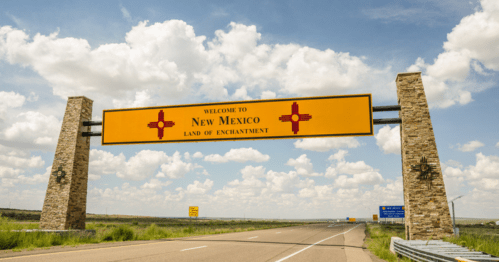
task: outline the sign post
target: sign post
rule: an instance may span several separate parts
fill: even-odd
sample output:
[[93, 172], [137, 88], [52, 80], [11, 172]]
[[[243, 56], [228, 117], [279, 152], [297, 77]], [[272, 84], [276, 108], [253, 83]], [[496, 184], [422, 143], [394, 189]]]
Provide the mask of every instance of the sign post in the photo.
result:
[[378, 221], [378, 215], [377, 214], [373, 214], [373, 221]]
[[310, 137], [349, 136], [373, 136], [372, 103], [371, 93], [358, 95], [332, 96], [229, 102], [123, 109], [103, 110], [102, 145], [157, 143], [197, 142], [239, 140], [272, 139], [290, 139]]

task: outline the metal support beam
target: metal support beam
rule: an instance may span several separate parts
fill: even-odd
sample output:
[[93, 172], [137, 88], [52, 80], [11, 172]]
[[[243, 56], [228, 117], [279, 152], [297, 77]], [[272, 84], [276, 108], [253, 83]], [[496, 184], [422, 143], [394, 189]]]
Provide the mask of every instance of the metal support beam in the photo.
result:
[[82, 136], [84, 137], [95, 136], [100, 136], [103, 134], [100, 132], [82, 132]]
[[392, 105], [390, 106], [374, 106], [373, 108], [373, 112], [390, 111], [399, 111], [401, 110], [401, 106], [399, 105]]
[[83, 121], [83, 126], [95, 126], [102, 125], [102, 121]]
[[403, 121], [399, 118], [387, 118], [385, 119], [373, 119], [373, 123], [374, 125], [389, 124], [401, 124], [402, 122]]

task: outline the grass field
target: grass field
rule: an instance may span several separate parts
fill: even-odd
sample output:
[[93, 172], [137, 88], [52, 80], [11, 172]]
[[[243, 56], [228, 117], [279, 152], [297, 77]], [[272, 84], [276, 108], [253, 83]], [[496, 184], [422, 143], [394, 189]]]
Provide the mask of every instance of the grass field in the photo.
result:
[[407, 258], [398, 258], [395, 254], [391, 253], [389, 249], [392, 236], [396, 236], [405, 239], [405, 231], [403, 225], [395, 224], [366, 224], [366, 237], [365, 244], [370, 251], [375, 255], [380, 258], [387, 261], [394, 262], [399, 261], [410, 262], [411, 260]]
[[150, 240], [166, 238], [177, 238], [191, 236], [216, 234], [257, 230], [294, 226], [307, 224], [303, 222], [252, 221], [240, 220], [225, 221], [217, 220], [172, 219], [149, 217], [126, 216], [116, 215], [112, 216], [100, 215], [91, 215], [87, 218], [86, 229], [91, 229], [96, 230], [95, 236], [83, 236], [67, 235], [63, 236], [51, 233], [35, 232], [12, 232], [13, 230], [32, 229], [39, 229], [39, 224], [36, 218], [36, 212], [19, 211], [18, 214], [9, 213], [8, 216], [0, 216], [0, 250], [11, 249], [15, 251], [19, 251], [25, 249], [31, 250], [35, 248], [47, 248], [51, 246], [62, 245], [68, 245], [73, 246], [82, 244], [121, 241], [140, 240]]
[[[460, 237], [451, 237], [443, 240], [467, 247], [471, 250], [481, 251], [495, 256], [499, 256], [499, 226], [489, 222], [489, 223], [470, 225], [458, 225], [460, 229]], [[390, 253], [389, 248], [392, 235], [405, 239], [405, 230], [403, 225], [399, 224], [387, 225], [369, 224], [366, 229], [367, 233], [366, 241], [366, 245], [371, 252], [380, 258], [389, 261], [410, 261], [409, 259], [403, 258], [399, 260], [394, 254]]]
[[477, 251], [481, 251], [495, 256], [499, 256], [499, 226], [489, 223], [490, 224], [478, 225], [459, 225], [460, 235], [457, 239], [456, 237], [446, 238], [445, 240], [453, 243], [473, 249]]

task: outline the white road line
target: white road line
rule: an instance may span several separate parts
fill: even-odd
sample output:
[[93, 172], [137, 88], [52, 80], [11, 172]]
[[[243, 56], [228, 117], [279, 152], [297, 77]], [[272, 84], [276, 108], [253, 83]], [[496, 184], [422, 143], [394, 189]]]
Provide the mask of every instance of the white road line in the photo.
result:
[[248, 238], [249, 239], [259, 238], [257, 237], [259, 236], [257, 236]]
[[332, 236], [317, 242], [296, 252], [288, 256], [274, 262], [280, 262], [285, 260], [289, 258], [294, 256], [295, 255], [312, 247], [315, 245], [327, 240], [331, 239], [332, 238], [340, 235], [345, 234], [359, 226], [361, 225], [358, 225], [345, 232]]
[[180, 250], [183, 251], [184, 251], [196, 249], [203, 248], [207, 247], [208, 246], [199, 246], [201, 247], [197, 247]]
[[282, 232], [280, 232], [275, 233], [278, 234]]

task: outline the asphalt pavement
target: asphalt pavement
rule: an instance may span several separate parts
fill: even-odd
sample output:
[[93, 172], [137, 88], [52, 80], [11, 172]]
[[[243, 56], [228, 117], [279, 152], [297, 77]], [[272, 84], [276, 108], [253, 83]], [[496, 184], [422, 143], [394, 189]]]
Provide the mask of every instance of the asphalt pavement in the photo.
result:
[[215, 261], [265, 261], [280, 262], [307, 261], [372, 262], [371, 258], [363, 249], [365, 224], [314, 224], [303, 226], [243, 232], [175, 239], [170, 239], [147, 241], [133, 241], [114, 243], [90, 244], [73, 247], [54, 247], [44, 250], [0, 253], [0, 261], [35, 261], [39, 262], [50, 261], [69, 261], [73, 262], [88, 261], [92, 262], [103, 261]]

